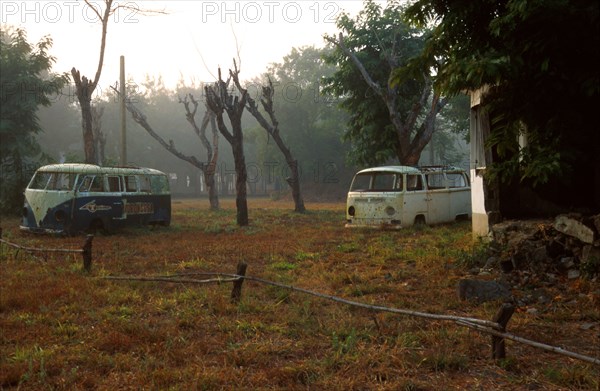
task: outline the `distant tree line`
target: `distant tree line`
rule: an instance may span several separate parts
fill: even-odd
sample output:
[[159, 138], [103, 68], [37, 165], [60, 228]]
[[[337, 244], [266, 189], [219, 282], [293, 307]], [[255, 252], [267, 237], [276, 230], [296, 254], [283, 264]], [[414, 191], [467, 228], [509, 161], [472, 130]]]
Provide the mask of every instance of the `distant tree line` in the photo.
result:
[[[130, 163], [157, 168], [170, 173], [177, 173], [177, 187], [210, 183], [205, 175], [211, 162], [220, 175], [220, 190], [229, 189], [225, 177], [239, 177], [241, 171], [233, 149], [223, 147], [235, 135], [222, 130], [239, 120], [245, 166], [258, 167], [272, 194], [285, 193], [288, 183], [298, 211], [303, 210], [302, 193], [294, 184], [306, 186], [310, 193], [327, 197], [327, 193], [344, 194], [355, 165], [361, 166], [387, 163], [418, 164], [425, 147], [432, 141], [428, 158], [431, 163], [435, 154], [444, 163], [455, 163], [465, 158], [455, 143], [467, 131], [468, 101], [464, 99], [449, 100], [433, 87], [435, 79], [427, 68], [409, 81], [391, 78], [409, 64], [426, 46], [430, 31], [413, 27], [403, 22], [404, 9], [393, 2], [384, 7], [366, 0], [364, 10], [353, 19], [343, 14], [338, 21], [339, 35], [326, 37], [327, 46], [295, 48], [279, 63], [271, 64], [263, 75], [249, 81], [242, 80], [237, 67], [217, 81], [192, 84], [181, 81], [174, 90], [168, 89], [159, 77], [148, 77], [138, 85], [133, 79], [127, 82], [127, 100], [160, 137], [150, 136], [149, 129], [128, 123], [128, 154]], [[38, 165], [50, 160], [97, 162], [109, 165], [117, 162], [119, 136], [114, 124], [118, 123], [118, 95], [109, 88], [98, 89], [108, 20], [115, 7], [110, 0], [105, 0], [105, 12], [98, 15], [102, 25], [102, 39], [100, 45], [100, 64], [93, 80], [86, 79], [74, 68], [71, 73], [75, 87], [63, 89], [52, 102], [42, 100], [39, 105], [29, 106], [31, 118], [42, 118], [35, 129], [28, 132], [44, 145], [46, 159], [34, 159]], [[223, 137], [202, 139], [209, 111], [216, 115], [215, 124]], [[68, 81], [67, 75], [45, 75], [42, 81], [59, 89]], [[256, 176], [251, 173], [244, 187], [238, 182], [237, 191], [257, 191], [255, 184]], [[236, 116], [229, 115], [234, 103], [243, 101], [244, 106]], [[14, 189], [13, 199], [24, 185], [24, 178]], [[181, 156], [194, 157], [183, 164], [173, 151]], [[42, 46], [46, 54], [51, 42], [48, 38]], [[226, 83], [228, 90], [217, 90], [220, 82]], [[227, 121], [220, 122], [219, 114], [224, 113]], [[211, 106], [209, 96], [219, 98]], [[213, 151], [218, 151], [219, 164], [214, 158]], [[27, 133], [12, 130], [22, 138]]]

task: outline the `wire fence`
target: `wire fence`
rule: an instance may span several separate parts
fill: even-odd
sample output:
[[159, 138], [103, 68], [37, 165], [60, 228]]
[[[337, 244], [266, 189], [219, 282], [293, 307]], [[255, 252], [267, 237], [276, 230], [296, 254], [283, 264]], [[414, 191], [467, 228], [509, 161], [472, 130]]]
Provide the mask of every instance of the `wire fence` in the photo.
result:
[[29, 253], [40, 253], [44, 254], [51, 253], [68, 253], [81, 254], [82, 260], [83, 270], [90, 272], [92, 267], [92, 245], [94, 237], [93, 235], [87, 235], [85, 242], [80, 249], [69, 249], [47, 248], [39, 248], [24, 246], [11, 242], [2, 238], [2, 228], [0, 228], [0, 243], [17, 250], [17, 251], [23, 251]]
[[[327, 300], [352, 306], [379, 312], [387, 312], [432, 320], [453, 321], [458, 325], [466, 327], [491, 335], [492, 359], [502, 359], [506, 358], [505, 340], [507, 339], [520, 343], [594, 364], [600, 366], [600, 359], [578, 353], [559, 347], [546, 344], [525, 338], [506, 332], [507, 325], [514, 312], [515, 308], [513, 304], [503, 303], [492, 320], [488, 320], [451, 315], [430, 313], [362, 303], [331, 295], [251, 276], [246, 275], [247, 265], [243, 262], [238, 265], [236, 274], [232, 274], [216, 272], [205, 272], [178, 274], [163, 276], [105, 276], [100, 278], [118, 281], [138, 281], [201, 284], [234, 282], [231, 297], [232, 302], [238, 302], [241, 298], [241, 287], [244, 280], [286, 289]], [[208, 279], [196, 279], [195, 276], [212, 277]]]
[[[107, 280], [120, 281], [138, 281], [185, 284], [212, 284], [233, 283], [231, 295], [231, 302], [238, 303], [241, 299], [243, 281], [250, 281], [261, 284], [273, 286], [331, 301], [376, 312], [385, 312], [437, 321], [451, 321], [460, 326], [467, 327], [491, 335], [492, 359], [506, 359], [505, 339], [510, 340], [600, 366], [600, 358], [593, 357], [574, 352], [563, 348], [546, 344], [518, 336], [506, 331], [507, 325], [515, 310], [514, 304], [503, 303], [492, 320], [488, 320], [452, 315], [431, 313], [391, 307], [367, 304], [286, 284], [246, 275], [247, 267], [246, 263], [240, 261], [235, 274], [216, 272], [199, 272], [158, 276], [104, 276], [99, 278]], [[2, 231], [0, 227], [0, 243], [13, 248], [31, 253], [77, 253], [82, 255], [83, 270], [89, 273], [92, 267], [92, 249], [93, 235], [88, 235], [81, 249], [60, 249], [38, 248], [22, 246], [2, 238]], [[205, 279], [193, 278], [195, 277], [210, 277]]]

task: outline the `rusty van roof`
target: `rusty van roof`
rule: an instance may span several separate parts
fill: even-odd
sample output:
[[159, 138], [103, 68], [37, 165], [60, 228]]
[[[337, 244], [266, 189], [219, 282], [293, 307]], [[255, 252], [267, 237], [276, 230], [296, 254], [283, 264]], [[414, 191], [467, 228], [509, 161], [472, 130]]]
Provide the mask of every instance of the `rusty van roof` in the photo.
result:
[[378, 167], [374, 167], [361, 170], [356, 174], [361, 174], [375, 172], [382, 172], [414, 174], [433, 172], [464, 172], [464, 170], [460, 168], [451, 166], [421, 166], [417, 167], [411, 166], [382, 166]]
[[402, 173], [410, 173], [417, 174], [421, 172], [420, 170], [414, 167], [408, 166], [382, 166], [378, 167], [374, 167], [361, 170], [356, 174], [360, 174], [374, 172], [381, 172]]
[[40, 167], [37, 171], [40, 172], [69, 173], [98, 174], [128, 175], [137, 174], [166, 175], [166, 174], [156, 169], [139, 167], [104, 167], [92, 164], [72, 163], [66, 163], [62, 164], [53, 164]]

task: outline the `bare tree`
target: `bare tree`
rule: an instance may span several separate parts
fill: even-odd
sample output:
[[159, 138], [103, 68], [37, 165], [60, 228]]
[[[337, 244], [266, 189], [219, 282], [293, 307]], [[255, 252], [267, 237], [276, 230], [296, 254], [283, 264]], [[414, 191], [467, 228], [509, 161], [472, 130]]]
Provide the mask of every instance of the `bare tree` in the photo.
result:
[[[205, 182], [207, 187], [211, 210], [219, 210], [219, 202], [217, 190], [215, 184], [215, 178], [218, 156], [218, 132], [216, 124], [216, 116], [208, 107], [205, 113], [200, 126], [198, 126], [195, 119], [199, 103], [190, 92], [183, 99], [179, 98], [179, 102], [183, 104], [186, 112], [186, 118], [199, 138], [207, 153], [207, 163], [202, 170]], [[210, 122], [212, 133], [212, 146], [206, 135], [206, 129]], [[193, 108], [189, 108], [191, 103]]]
[[[399, 96], [396, 88], [389, 82], [383, 87], [373, 80], [365, 67], [354, 53], [345, 45], [343, 34], [340, 32], [337, 39], [330, 37], [324, 37], [327, 41], [338, 47], [353, 63], [369, 86], [384, 102], [388, 110], [391, 122], [395, 128], [398, 140], [396, 154], [402, 164], [411, 165], [417, 165], [420, 157], [421, 152], [430, 140], [435, 130], [436, 117], [446, 104], [446, 99], [441, 98], [436, 92], [432, 99], [428, 110], [427, 106], [432, 92], [432, 81], [428, 75], [424, 75], [425, 82], [418, 102], [414, 103], [404, 121], [398, 110], [398, 102]], [[398, 68], [395, 47], [386, 57], [392, 69]], [[424, 117], [420, 126], [415, 125], [420, 117]]]
[[[164, 148], [178, 158], [187, 162], [201, 170], [204, 176], [208, 190], [211, 209], [216, 210], [220, 207], [214, 179], [216, 169], [218, 154], [218, 134], [215, 122], [215, 115], [207, 108], [200, 127], [196, 126], [195, 115], [197, 111], [198, 101], [193, 98], [191, 93], [182, 100], [180, 97], [180, 102], [183, 103], [186, 110], [186, 118], [192, 125], [196, 134], [198, 135], [202, 143], [207, 150], [208, 158], [208, 163], [201, 162], [197, 157], [186, 155], [179, 151], [172, 140], [165, 140], [156, 132], [148, 122], [146, 116], [132, 103], [130, 99], [125, 98], [126, 107], [132, 116], [133, 120], [139, 125]], [[206, 129], [209, 124], [211, 125], [213, 136], [212, 147], [206, 136]], [[114, 92], [122, 99], [118, 90], [111, 86]], [[190, 109], [190, 100], [194, 106], [193, 110]]]
[[269, 77], [267, 86], [262, 86], [260, 102], [268, 116], [270, 121], [267, 120], [259, 110], [255, 101], [247, 93], [247, 90], [242, 87], [236, 72], [232, 74], [234, 83], [240, 93], [245, 93], [248, 95], [246, 106], [248, 110], [265, 130], [270, 137], [274, 139], [278, 147], [284, 156], [290, 170], [290, 177], [285, 178], [291, 189], [295, 207], [295, 212], [305, 212], [305, 208], [303, 199], [301, 195], [298, 166], [298, 161], [294, 159], [292, 153], [283, 140], [279, 131], [279, 123], [275, 115], [273, 104], [274, 88]]
[[[235, 95], [229, 89], [230, 82], [233, 77], [238, 77], [239, 71], [234, 59], [234, 70], [229, 70], [229, 77], [227, 81], [223, 81], [220, 68], [218, 74], [218, 80], [214, 84], [205, 86], [206, 103], [216, 116], [217, 125], [220, 132], [231, 145], [233, 154], [236, 174], [236, 194], [237, 224], [241, 226], [248, 225], [247, 191], [246, 187], [247, 177], [243, 144], [243, 135], [241, 123], [241, 119], [248, 97], [247, 91], [243, 90], [239, 91], [239, 95]], [[228, 116], [231, 127], [231, 133], [224, 122], [224, 112]]]
[[81, 75], [80, 71], [73, 67], [71, 73], [75, 84], [77, 97], [81, 108], [82, 116], [82, 125], [85, 162], [93, 164], [98, 163], [97, 159], [96, 144], [94, 140], [94, 135], [92, 123], [92, 111], [91, 104], [92, 96], [98, 84], [102, 71], [106, 45], [106, 40], [109, 18], [116, 12], [121, 9], [128, 10], [139, 13], [165, 13], [162, 11], [155, 11], [141, 10], [133, 3], [127, 3], [115, 5], [114, 0], [104, 0], [104, 8], [95, 5], [98, 3], [88, 0], [84, 0], [86, 6], [90, 8], [98, 18], [102, 26], [100, 50], [98, 64], [93, 80]]

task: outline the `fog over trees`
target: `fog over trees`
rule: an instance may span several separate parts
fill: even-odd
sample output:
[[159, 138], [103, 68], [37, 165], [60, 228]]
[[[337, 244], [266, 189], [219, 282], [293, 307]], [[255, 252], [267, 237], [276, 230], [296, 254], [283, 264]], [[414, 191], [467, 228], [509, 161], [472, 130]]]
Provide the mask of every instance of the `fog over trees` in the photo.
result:
[[[237, 83], [247, 91], [254, 113], [245, 108], [241, 118], [248, 196], [291, 197], [290, 182], [292, 167], [297, 167], [303, 195], [297, 200], [339, 200], [344, 198], [353, 172], [370, 164], [399, 164], [398, 156], [373, 147], [385, 141], [374, 137], [373, 126], [389, 126], [389, 114], [383, 114], [361, 128], [357, 125], [356, 116], [360, 106], [348, 104], [353, 95], [341, 89], [325, 89], [327, 81], [342, 70], [350, 72], [352, 64], [342, 65], [334, 59], [339, 58], [339, 45], [324, 38], [323, 47], [310, 46], [293, 48], [280, 62], [270, 64], [261, 76], [241, 75]], [[165, 142], [175, 146], [181, 154], [194, 157], [201, 162], [208, 162], [211, 157], [197, 133], [191, 130], [189, 116], [182, 103], [189, 95], [197, 99], [194, 118], [201, 123], [206, 113], [206, 87], [214, 84], [216, 80], [197, 81], [193, 75], [183, 75], [175, 87], [165, 85], [161, 75], [147, 75], [142, 80], [130, 78], [126, 83], [127, 99], [144, 114], [147, 121]], [[71, 80], [61, 91], [50, 96], [48, 103], [36, 111], [41, 130], [35, 137], [48, 159], [34, 162], [37, 166], [50, 162], [90, 162], [90, 152], [86, 153], [81, 135], [82, 121], [79, 86]], [[169, 174], [172, 192], [176, 196], [207, 196], [207, 179], [198, 166], [177, 158], [127, 115], [127, 164], [155, 168]], [[425, 148], [420, 163], [464, 165], [468, 158], [464, 137], [468, 129], [468, 99], [447, 103], [445, 111], [437, 118], [437, 129], [429, 146]], [[105, 80], [96, 84], [89, 105], [95, 109], [94, 133], [103, 137], [94, 147], [102, 148], [103, 165], [118, 165], [120, 152], [120, 108], [118, 95], [110, 86], [116, 86], [117, 80]], [[215, 189], [219, 196], [235, 196], [236, 172], [231, 148], [224, 137], [219, 137], [217, 146], [218, 156], [215, 167]], [[277, 140], [255, 117], [273, 119], [262, 103], [265, 98], [263, 86], [269, 86], [270, 107], [275, 116], [277, 128]], [[383, 56], [369, 58], [369, 67], [376, 67], [378, 61], [383, 65], [390, 59]], [[278, 147], [283, 143], [287, 146], [289, 156]], [[360, 136], [361, 129], [371, 142]], [[372, 93], [365, 102], [374, 102]], [[373, 159], [364, 158], [373, 153]], [[232, 82], [230, 89], [237, 89]]]
[[[322, 94], [323, 78], [334, 74], [335, 67], [325, 63], [322, 56], [331, 52], [331, 48], [302, 47], [293, 49], [280, 63], [271, 64], [263, 76], [245, 82], [250, 96], [260, 102], [261, 88], [270, 77], [273, 84], [274, 105], [283, 138], [298, 161], [301, 181], [307, 189], [307, 198], [338, 199], [344, 195], [353, 173], [359, 166], [348, 157], [354, 149], [352, 143], [343, 139], [349, 114], [339, 105], [343, 98]], [[196, 117], [201, 119], [205, 114], [204, 95], [204, 83], [192, 83], [181, 80], [174, 89], [167, 88], [161, 77], [147, 75], [143, 81], [127, 80], [128, 97], [147, 117], [148, 122], [167, 140], [171, 140], [183, 154], [196, 156], [204, 162], [207, 158], [196, 135], [192, 132], [179, 99], [191, 94], [201, 100]], [[242, 124], [245, 134], [245, 147], [249, 195], [270, 195], [275, 198], [287, 192], [286, 179], [290, 173], [284, 158], [274, 142], [249, 113], [243, 113]], [[57, 161], [84, 161], [80, 133], [80, 113], [71, 87], [66, 87], [61, 95], [55, 96], [51, 107], [43, 108], [38, 112], [45, 131], [37, 137], [46, 152]], [[128, 159], [130, 164], [156, 168], [171, 174], [171, 182], [174, 194], [189, 195], [206, 195], [206, 183], [196, 168], [176, 158], [163, 148], [128, 116]], [[461, 110], [444, 125], [440, 125], [443, 131], [434, 136], [434, 163], [463, 164], [468, 158], [465, 148], [457, 151], [455, 133], [465, 133], [469, 124], [464, 103]], [[119, 97], [108, 87], [98, 91], [93, 100], [94, 105], [103, 109], [102, 124], [106, 140], [106, 165], [117, 164], [119, 160]], [[234, 166], [231, 150], [222, 136], [219, 141], [219, 160], [216, 167], [218, 194], [234, 195]], [[423, 155], [423, 162], [430, 163], [430, 152]]]

